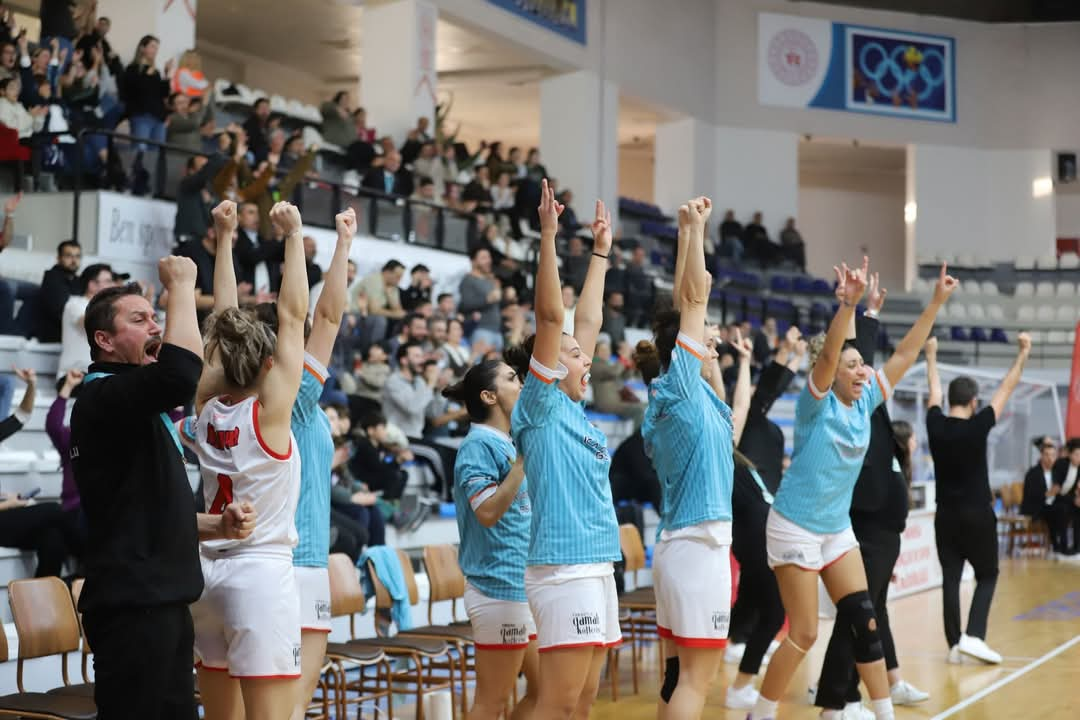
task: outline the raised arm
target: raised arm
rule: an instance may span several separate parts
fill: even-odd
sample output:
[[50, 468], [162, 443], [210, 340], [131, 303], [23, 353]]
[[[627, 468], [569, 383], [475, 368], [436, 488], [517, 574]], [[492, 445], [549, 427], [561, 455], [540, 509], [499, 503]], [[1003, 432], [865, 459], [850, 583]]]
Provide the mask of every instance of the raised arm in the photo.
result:
[[324, 278], [323, 290], [316, 304], [311, 332], [307, 342], [307, 351], [325, 367], [329, 366], [332, 351], [339, 332], [347, 301], [347, 267], [351, 245], [357, 226], [355, 211], [350, 207], [336, 216], [337, 240], [333, 257]]
[[689, 222], [687, 230], [687, 241], [682, 253], [685, 257], [685, 267], [679, 290], [680, 332], [699, 343], [704, 341], [705, 322], [711, 281], [706, 270], [704, 255], [704, 231], [713, 206], [707, 197], [700, 197], [692, 200], [678, 210], [681, 218], [685, 206]]
[[271, 449], [280, 454], [289, 453], [291, 413], [302, 377], [304, 352], [304, 330], [309, 298], [300, 212], [291, 203], [278, 202], [271, 211], [271, 218], [285, 233], [285, 258], [281, 285], [277, 302], [278, 330], [273, 362], [259, 389], [259, 401], [263, 408], [265, 421], [260, 423], [262, 435]]
[[594, 237], [594, 245], [584, 284], [576, 306], [574, 318], [574, 334], [585, 357], [592, 358], [603, 319], [603, 299], [605, 279], [608, 266], [608, 260], [612, 245], [611, 218], [602, 201], [597, 200], [595, 218], [592, 224], [592, 230]]
[[3, 207], [5, 215], [2, 230], [0, 230], [0, 252], [9, 245], [14, 235], [14, 219], [16, 210], [24, 195], [20, 192], [9, 197], [5, 202]]
[[159, 279], [167, 292], [166, 310], [168, 319], [164, 332], [163, 343], [178, 346], [191, 352], [203, 359], [203, 344], [196, 314], [195, 289], [197, 274], [196, 264], [190, 258], [175, 256], [168, 256], [158, 261]]
[[752, 341], [748, 338], [742, 338], [737, 330], [734, 345], [739, 355], [739, 365], [736, 383], [733, 393], [732, 406], [732, 434], [734, 446], [738, 446], [745, 427], [749, 412], [751, 400], [751, 385], [750, 370], [753, 347]]
[[507, 474], [492, 495], [481, 503], [474, 511], [478, 521], [486, 528], [490, 528], [494, 526], [510, 507], [517, 495], [524, 477], [524, 456], [519, 454]]
[[844, 262], [837, 270], [838, 277], [843, 279], [837, 294], [841, 302], [840, 308], [830, 323], [823, 348], [810, 373], [811, 390], [816, 397], [823, 397], [833, 383], [843, 345], [852, 323], [857, 303], [864, 293], [867, 284], [866, 277], [868, 259], [864, 258], [862, 269], [852, 271]]
[[885, 364], [883, 369], [891, 386], [895, 388], [907, 371], [917, 359], [931, 332], [938, 312], [958, 285], [958, 281], [947, 273], [947, 266], [943, 264], [931, 301], [898, 345], [893, 355]]
[[26, 387], [21, 401], [18, 410], [27, 417], [32, 414], [36, 393], [36, 371], [32, 368], [21, 369], [15, 368], [15, 375], [24, 382]]
[[1021, 332], [1018, 336], [1018, 351], [1016, 359], [992, 397], [990, 403], [994, 410], [996, 419], [1000, 419], [1005, 406], [1020, 380], [1024, 366], [1030, 354], [1032, 343], [1030, 336], [1027, 332]]
[[556, 200], [554, 191], [544, 178], [542, 182], [542, 194], [539, 212], [541, 227], [540, 249], [536, 279], [535, 304], [536, 332], [533, 354], [537, 361], [545, 367], [552, 369], [557, 367], [564, 317], [564, 309], [557, 263], [556, 238], [559, 227], [558, 221], [564, 206]]
[[234, 265], [232, 261], [233, 245], [232, 241], [237, 225], [237, 210], [236, 203], [230, 200], [224, 200], [212, 210], [216, 239], [216, 251], [214, 267], [214, 276], [213, 311], [217, 312], [230, 307], [238, 307], [238, 293]]
[[927, 380], [928, 388], [927, 409], [934, 407], [942, 407], [943, 399], [943, 395], [941, 382], [937, 364], [937, 356], [938, 342], [936, 337], [930, 337], [927, 341], [924, 349], [927, 368]]
[[865, 363], [873, 365], [878, 344], [880, 329], [879, 313], [883, 305], [886, 292], [880, 285], [878, 273], [874, 272], [869, 275], [866, 297], [866, 310], [863, 315], [855, 317], [855, 329], [854, 342]]
[[689, 228], [690, 220], [687, 205], [681, 205], [678, 209], [678, 228], [675, 271], [672, 294], [674, 310], [680, 310], [680, 296], [682, 281], [685, 272], [687, 249], [689, 241]]

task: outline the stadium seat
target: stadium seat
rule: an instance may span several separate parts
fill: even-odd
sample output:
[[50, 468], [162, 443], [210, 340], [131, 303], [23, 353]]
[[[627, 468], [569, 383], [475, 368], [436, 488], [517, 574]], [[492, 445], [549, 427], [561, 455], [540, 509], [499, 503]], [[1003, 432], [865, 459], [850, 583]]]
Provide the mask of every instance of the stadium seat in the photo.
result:
[[1003, 328], [993, 328], [991, 332], [991, 341], [993, 342], [1005, 344], [1009, 343], [1009, 339]]
[[1065, 330], [1052, 330], [1047, 332], [1047, 344], [1064, 344], [1068, 342], [1068, 336]]
[[996, 296], [1000, 294], [996, 282], [988, 280], [981, 283], [981, 290], [983, 295]]
[[1058, 281], [1056, 288], [1056, 294], [1058, 298], [1072, 297], [1076, 294], [1076, 286], [1074, 282], [1067, 280], [1064, 281]]
[[1017, 283], [1014, 294], [1018, 297], [1030, 297], [1035, 295], [1034, 283], [1027, 281], [1023, 281], [1018, 283]]
[[992, 320], [999, 321], [1003, 321], [1005, 318], [1004, 311], [1000, 305], [992, 304], [987, 306], [987, 317]]
[[952, 326], [950, 333], [950, 339], [959, 342], [966, 342], [970, 340], [967, 330], [965, 328], [958, 326]]
[[971, 295], [975, 296], [980, 295], [982, 291], [980, 283], [976, 280], [967, 280], [962, 282], [962, 292], [967, 295]]
[[1058, 267], [1058, 260], [1056, 255], [1048, 255], [1038, 258], [1037, 265], [1040, 270], [1056, 270]]
[[1053, 282], [1047, 281], [1040, 281], [1036, 286], [1035, 295], [1038, 297], [1052, 297], [1055, 292], [1055, 287]]
[[1061, 269], [1073, 269], [1080, 268], [1080, 256], [1073, 252], [1063, 252], [1059, 258], [1059, 265]]
[[1049, 305], [1041, 305], [1036, 312], [1036, 319], [1040, 322], [1052, 322], [1054, 319], [1056, 314], [1054, 306]]
[[990, 341], [989, 337], [986, 330], [980, 327], [971, 327], [971, 341], [985, 343]]
[[1045, 332], [1040, 330], [1030, 330], [1029, 333], [1031, 339], [1034, 344], [1040, 344], [1045, 342]]
[[1015, 258], [1013, 265], [1016, 270], [1031, 270], [1035, 268], [1036, 264], [1036, 260], [1033, 256], [1019, 255]]
[[966, 320], [968, 316], [966, 306], [961, 303], [957, 303], [950, 306], [948, 317], [957, 320]]
[[792, 291], [793, 285], [791, 278], [784, 276], [777, 275], [772, 277], [770, 281], [770, 288], [772, 292], [779, 293], [788, 293]]
[[1057, 307], [1056, 316], [1056, 320], [1060, 322], [1070, 323], [1074, 321], [1076, 317], [1076, 308], [1069, 304], [1062, 304]]
[[959, 269], [977, 269], [977, 263], [973, 255], [967, 254], [958, 254], [953, 263], [949, 263]]
[[986, 319], [986, 311], [983, 305], [976, 303], [967, 304], [967, 311], [968, 317], [972, 320], [980, 321]]
[[1034, 306], [1030, 305], [1023, 305], [1018, 309], [1017, 316], [1018, 321], [1023, 322], [1030, 322], [1036, 320], [1036, 311]]

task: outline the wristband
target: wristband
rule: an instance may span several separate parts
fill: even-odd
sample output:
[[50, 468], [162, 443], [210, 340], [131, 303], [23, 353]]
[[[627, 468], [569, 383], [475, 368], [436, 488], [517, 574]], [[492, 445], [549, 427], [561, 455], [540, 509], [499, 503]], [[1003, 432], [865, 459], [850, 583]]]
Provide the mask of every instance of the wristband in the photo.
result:
[[609, 255], [603, 255], [592, 251], [592, 255], [596, 257], [601, 258], [606, 260], [609, 259]]
[[871, 309], [867, 309], [864, 313], [864, 316], [871, 319], [875, 319], [875, 320], [879, 318], [879, 311]]

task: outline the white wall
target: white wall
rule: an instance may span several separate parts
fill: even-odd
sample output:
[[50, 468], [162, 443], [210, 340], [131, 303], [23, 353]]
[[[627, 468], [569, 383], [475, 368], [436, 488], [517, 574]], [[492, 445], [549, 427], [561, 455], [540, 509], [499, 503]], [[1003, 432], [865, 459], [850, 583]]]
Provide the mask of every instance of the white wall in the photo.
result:
[[1033, 198], [1032, 183], [1035, 179], [1052, 177], [1051, 153], [1044, 151], [1013, 151], [922, 145], [915, 145], [914, 152], [915, 194], [918, 209], [915, 227], [916, 251], [919, 257], [973, 253], [992, 258], [1010, 259], [1019, 253], [1038, 256], [1053, 253], [1055, 245], [1055, 222], [1053, 196]]
[[774, 241], [788, 217], [796, 216], [798, 211], [798, 137], [795, 133], [727, 127], [718, 127], [715, 134], [716, 184], [712, 198], [720, 215], [728, 208], [735, 210], [738, 221], [745, 223], [756, 210], [764, 214], [764, 224]]
[[864, 247], [870, 258], [872, 269], [880, 273], [883, 287], [901, 290], [904, 285], [905, 243], [903, 213], [905, 192], [903, 175], [846, 174], [818, 172], [811, 174], [804, 172], [800, 174], [797, 223], [807, 247], [808, 272], [820, 277], [832, 277], [832, 266], [843, 259], [850, 264], [859, 262]]
[[654, 200], [657, 205], [673, 215], [677, 207], [689, 198], [704, 194], [716, 198], [716, 142], [717, 128], [693, 118], [685, 118], [657, 126], [655, 139], [656, 151], [656, 162], [654, 168]]
[[1080, 193], [1058, 193], [1055, 197], [1056, 231], [1057, 237], [1068, 238], [1080, 238]]
[[306, 103], [317, 104], [330, 98], [340, 88], [327, 86], [321, 79], [283, 64], [250, 55], [200, 39], [197, 46], [204, 63], [204, 71], [209, 79], [225, 78], [231, 81], [242, 83], [253, 89], [262, 89], [271, 94], [279, 94], [288, 99], [296, 99]]
[[618, 177], [618, 196], [627, 197], [646, 202], [655, 203], [654, 183], [655, 161], [655, 147], [649, 143], [642, 145], [623, 145], [619, 146]]

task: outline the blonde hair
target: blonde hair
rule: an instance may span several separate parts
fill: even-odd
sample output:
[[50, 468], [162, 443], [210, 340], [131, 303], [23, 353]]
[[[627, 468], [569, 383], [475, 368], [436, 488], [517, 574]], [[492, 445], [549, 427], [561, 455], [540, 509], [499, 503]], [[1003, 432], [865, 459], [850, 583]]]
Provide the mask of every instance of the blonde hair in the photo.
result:
[[206, 321], [205, 338], [206, 357], [212, 357], [217, 351], [227, 382], [237, 389], [250, 389], [257, 380], [266, 360], [272, 356], [276, 345], [276, 335], [266, 324], [258, 320], [254, 313], [236, 308], [227, 308], [211, 315]]
[[177, 67], [201, 72], [202, 68], [201, 63], [201, 56], [195, 49], [189, 49], [182, 54], [178, 63]]

